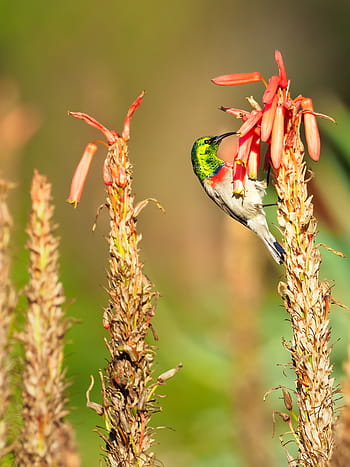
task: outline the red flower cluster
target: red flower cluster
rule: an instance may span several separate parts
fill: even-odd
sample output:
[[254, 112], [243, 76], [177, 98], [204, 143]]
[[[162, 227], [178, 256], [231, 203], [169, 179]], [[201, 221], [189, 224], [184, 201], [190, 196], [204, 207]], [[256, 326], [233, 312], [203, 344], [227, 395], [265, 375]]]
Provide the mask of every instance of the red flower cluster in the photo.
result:
[[[135, 111], [140, 105], [145, 94], [144, 90], [129, 107], [124, 123], [122, 135], [113, 130], [108, 129], [92, 117], [86, 114], [79, 112], [68, 112], [68, 114], [83, 120], [91, 126], [95, 127], [103, 133], [106, 138], [108, 146], [112, 146], [117, 142], [118, 138], [122, 138], [126, 143], [130, 138], [130, 125], [132, 117]], [[76, 207], [81, 197], [84, 186], [90, 167], [93, 157], [97, 150], [97, 147], [95, 143], [88, 143], [73, 176], [70, 189], [70, 193], [67, 201]], [[103, 179], [105, 185], [112, 185], [112, 180], [111, 175], [104, 164]], [[125, 175], [121, 169], [115, 177], [115, 178], [119, 186], [123, 186]]]
[[235, 194], [243, 195], [246, 178], [256, 179], [260, 162], [260, 156], [261, 142], [266, 142], [268, 146], [266, 155], [265, 164], [271, 164], [276, 171], [280, 167], [283, 150], [290, 144], [287, 135], [290, 120], [297, 115], [303, 118], [304, 122], [306, 141], [310, 157], [317, 162], [320, 155], [320, 138], [316, 118], [318, 116], [328, 117], [314, 112], [311, 98], [300, 96], [293, 100], [290, 98], [289, 89], [290, 82], [287, 78], [286, 72], [281, 53], [275, 50], [275, 58], [279, 70], [279, 74], [270, 78], [268, 84], [259, 72], [223, 75], [211, 80], [216, 84], [226, 86], [257, 82], [261, 81], [267, 86], [262, 98], [263, 108], [251, 97], [247, 99], [254, 109], [250, 112], [233, 108], [221, 108], [225, 111], [243, 120], [243, 124], [238, 131], [239, 137], [237, 152], [233, 161], [233, 186]]

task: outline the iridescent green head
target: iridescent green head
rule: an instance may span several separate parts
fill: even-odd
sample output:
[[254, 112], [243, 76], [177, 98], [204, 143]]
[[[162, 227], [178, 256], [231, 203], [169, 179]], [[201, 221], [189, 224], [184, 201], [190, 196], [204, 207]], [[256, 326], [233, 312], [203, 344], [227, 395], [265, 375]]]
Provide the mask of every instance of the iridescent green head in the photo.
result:
[[217, 173], [220, 168], [224, 165], [224, 161], [217, 157], [217, 152], [221, 141], [226, 137], [237, 133], [235, 132], [230, 132], [217, 136], [208, 136], [197, 139], [193, 145], [191, 155], [193, 169], [200, 181], [211, 177]]

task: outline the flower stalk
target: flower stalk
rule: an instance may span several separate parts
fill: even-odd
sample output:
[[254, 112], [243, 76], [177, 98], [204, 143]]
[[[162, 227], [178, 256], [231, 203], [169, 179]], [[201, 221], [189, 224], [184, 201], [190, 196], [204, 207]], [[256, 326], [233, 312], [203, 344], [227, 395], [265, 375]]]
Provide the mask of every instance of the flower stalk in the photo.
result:
[[152, 412], [157, 410], [154, 406], [151, 392], [153, 355], [155, 349], [146, 342], [146, 337], [149, 332], [151, 319], [154, 314], [154, 300], [157, 295], [150, 282], [143, 273], [138, 251], [138, 244], [141, 238], [136, 231], [136, 215], [133, 196], [131, 192], [131, 166], [128, 156], [127, 146], [123, 138], [119, 138], [108, 150], [106, 166], [111, 174], [112, 184], [107, 187], [107, 204], [110, 216], [109, 251], [109, 272], [108, 276], [109, 288], [109, 305], [104, 312], [104, 325], [109, 331], [110, 337], [106, 342], [111, 358], [106, 369], [104, 395], [104, 415], [108, 436], [105, 440], [109, 466], [149, 466], [154, 465], [154, 455], [147, 452], [153, 442], [152, 432], [148, 426]]
[[[276, 50], [275, 57], [279, 73], [266, 82], [258, 73], [248, 73], [225, 75], [212, 80], [216, 85], [231, 85], [261, 81], [267, 86], [262, 98], [263, 104], [262, 110], [252, 98], [248, 99], [254, 109], [250, 112], [224, 107], [223, 110], [236, 116], [244, 121], [239, 131], [241, 141], [245, 136], [247, 131], [255, 131], [267, 145], [267, 151], [265, 157], [265, 166], [271, 166], [274, 172], [275, 186], [279, 200], [277, 216], [284, 242], [285, 254], [286, 281], [280, 283], [279, 290], [290, 318], [293, 334], [292, 341], [285, 345], [292, 357], [292, 366], [296, 375], [296, 395], [299, 412], [295, 428], [291, 427], [299, 449], [299, 459], [294, 459], [288, 454], [289, 464], [295, 466], [320, 467], [329, 465], [334, 445], [334, 394], [332, 373], [332, 366], [330, 362], [330, 333], [328, 316], [330, 300], [330, 286], [319, 278], [321, 257], [315, 242], [317, 230], [317, 222], [313, 213], [312, 197], [308, 194], [307, 183], [307, 169], [304, 160], [304, 147], [300, 137], [300, 126], [304, 123], [306, 143], [309, 155], [316, 162], [320, 155], [320, 138], [316, 117], [331, 118], [314, 112], [312, 100], [302, 96], [292, 99], [289, 92], [290, 82], [287, 77], [281, 53]], [[242, 196], [244, 196], [244, 185], [249, 173], [244, 174], [233, 171], [233, 187], [240, 182]], [[251, 153], [250, 148], [244, 158], [249, 162], [252, 156], [252, 166], [259, 160], [256, 150]], [[232, 161], [235, 165], [239, 162], [240, 148]], [[257, 174], [257, 168], [251, 172]]]
[[7, 204], [8, 189], [12, 186], [4, 180], [0, 180], [0, 463], [11, 448], [9, 440], [7, 413], [9, 406], [11, 394], [10, 368], [11, 364], [9, 357], [10, 353], [10, 340], [11, 326], [13, 319], [13, 312], [16, 305], [16, 296], [9, 277], [10, 261], [9, 246], [12, 221]]
[[71, 427], [63, 420], [67, 413], [64, 391], [66, 386], [64, 379], [63, 354], [64, 336], [68, 326], [62, 307], [65, 300], [58, 270], [58, 240], [54, 235], [55, 227], [52, 222], [53, 208], [51, 201], [51, 187], [46, 178], [35, 170], [31, 190], [32, 209], [27, 229], [28, 236], [29, 268], [30, 279], [26, 291], [28, 307], [25, 330], [17, 336], [23, 344], [25, 364], [23, 379], [23, 408], [22, 412], [23, 426], [16, 454], [18, 465], [48, 467], [79, 466], [80, 462], [75, 450]]
[[334, 393], [332, 371], [330, 360], [330, 334], [328, 314], [329, 310], [330, 286], [319, 278], [321, 255], [315, 243], [317, 229], [317, 222], [313, 214], [312, 196], [308, 195], [303, 145], [300, 139], [300, 114], [295, 114], [288, 122], [287, 135], [294, 135], [287, 148], [284, 141], [281, 163], [276, 180], [276, 188], [279, 199], [278, 206], [278, 220], [284, 240], [285, 250], [286, 281], [280, 283], [279, 290], [290, 318], [293, 332], [292, 341], [285, 346], [291, 354], [292, 363], [296, 376], [296, 394], [299, 413], [297, 426], [295, 431], [298, 436], [299, 453], [301, 465], [313, 467], [328, 465], [333, 450], [334, 402], [333, 397]]
[[[103, 180], [106, 187], [106, 205], [108, 209], [110, 222], [110, 231], [108, 236], [109, 254], [108, 289], [109, 302], [104, 311], [103, 325], [110, 335], [105, 341], [110, 355], [109, 363], [101, 375], [103, 401], [102, 405], [89, 401], [90, 388], [87, 393], [88, 406], [104, 417], [106, 432], [98, 432], [105, 443], [106, 464], [112, 467], [154, 466], [156, 461], [154, 453], [149, 451], [154, 441], [152, 428], [148, 426], [153, 413], [161, 409], [155, 405], [155, 393], [157, 388], [176, 373], [180, 366], [170, 370], [159, 376], [155, 383], [152, 377], [155, 347], [145, 341], [151, 329], [151, 320], [155, 312], [155, 305], [158, 295], [153, 285], [143, 272], [143, 265], [140, 259], [138, 245], [142, 236], [136, 232], [137, 216], [150, 200], [145, 200], [135, 205], [132, 190], [132, 166], [129, 159], [127, 142], [130, 138], [130, 124], [133, 113], [141, 103], [144, 93], [142, 93], [129, 108], [121, 135], [115, 131], [109, 130], [90, 116], [76, 112], [69, 113], [103, 132], [107, 140], [108, 150], [103, 169]], [[75, 173], [68, 202], [75, 204], [79, 201], [86, 174], [79, 180]], [[78, 186], [78, 191], [72, 189]]]

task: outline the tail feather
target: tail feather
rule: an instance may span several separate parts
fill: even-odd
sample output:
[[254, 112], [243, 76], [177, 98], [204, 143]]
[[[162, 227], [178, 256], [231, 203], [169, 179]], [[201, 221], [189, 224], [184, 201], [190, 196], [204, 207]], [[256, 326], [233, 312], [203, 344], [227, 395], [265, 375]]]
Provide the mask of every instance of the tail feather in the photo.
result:
[[277, 263], [282, 264], [284, 263], [285, 255], [285, 251], [281, 245], [279, 244], [277, 240], [276, 241], [272, 235], [271, 234], [272, 239], [262, 238], [269, 251], [274, 259]]

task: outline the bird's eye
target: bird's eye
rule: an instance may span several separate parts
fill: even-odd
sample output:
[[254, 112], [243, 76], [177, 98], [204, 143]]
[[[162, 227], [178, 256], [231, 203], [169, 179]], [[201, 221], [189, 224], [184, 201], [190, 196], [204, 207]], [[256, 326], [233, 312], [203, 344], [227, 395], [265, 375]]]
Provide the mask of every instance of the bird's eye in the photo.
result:
[[205, 139], [207, 140], [204, 140], [204, 144], [210, 144], [210, 140], [209, 139]]

